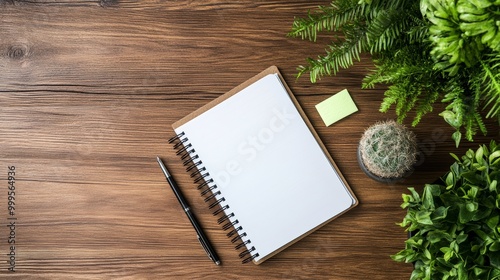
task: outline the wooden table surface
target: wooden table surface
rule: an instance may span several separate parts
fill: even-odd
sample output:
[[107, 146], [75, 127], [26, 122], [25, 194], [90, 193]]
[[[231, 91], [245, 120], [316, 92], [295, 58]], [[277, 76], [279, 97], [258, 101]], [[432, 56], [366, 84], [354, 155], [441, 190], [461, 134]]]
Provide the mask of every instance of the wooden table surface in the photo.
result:
[[[490, 124], [488, 137], [478, 136], [474, 143], [463, 142], [457, 150], [450, 137], [453, 130], [437, 115], [443, 108], [439, 106], [414, 129], [421, 145], [422, 156], [414, 173], [401, 184], [386, 185], [372, 181], [359, 170], [356, 159], [357, 141], [365, 128], [376, 121], [395, 117], [393, 112], [385, 114], [377, 112], [385, 89], [361, 90], [361, 80], [372, 66], [368, 55], [353, 67], [312, 85], [306, 77], [295, 80], [296, 67], [304, 63], [306, 57], [323, 53], [328, 38], [320, 38], [317, 44], [286, 37], [294, 18], [328, 1], [231, 1], [143, 0], [60, 1], [42, 0], [32, 1], [0, 0], [0, 171], [0, 278], [25, 279], [409, 279], [412, 265], [396, 263], [388, 257], [404, 247], [405, 231], [395, 224], [402, 220], [401, 197], [407, 186], [420, 187], [445, 173], [452, 161], [449, 152], [462, 154], [465, 150], [499, 137], [498, 124]], [[233, 247], [206, 206], [167, 141], [173, 134], [172, 123], [271, 65], [278, 67], [360, 201], [359, 206], [259, 266], [241, 263]], [[209, 261], [199, 244], [193, 230], [168, 186], [155, 160], [157, 154], [165, 159], [222, 259], [223, 265], [218, 267]], [[344, 88], [349, 90], [359, 109], [357, 113], [326, 128], [313, 106]], [[15, 211], [12, 217], [8, 210], [8, 167], [15, 167]], [[15, 272], [9, 272], [9, 258], [11, 237], [15, 238]], [[15, 220], [15, 231], [8, 226]]]

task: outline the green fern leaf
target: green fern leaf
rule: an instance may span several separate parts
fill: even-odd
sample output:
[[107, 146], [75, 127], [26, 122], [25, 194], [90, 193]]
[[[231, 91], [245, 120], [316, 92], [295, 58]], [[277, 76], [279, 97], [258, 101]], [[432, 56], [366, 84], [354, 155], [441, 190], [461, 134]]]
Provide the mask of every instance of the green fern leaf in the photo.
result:
[[360, 59], [360, 54], [366, 50], [366, 41], [364, 35], [364, 28], [352, 25], [354, 26], [345, 27], [346, 31], [351, 37], [353, 39], [346, 40], [340, 43], [333, 42], [326, 51], [326, 55], [320, 56], [316, 59], [307, 58], [308, 65], [299, 67], [299, 71], [297, 78], [307, 72], [310, 72], [310, 80], [314, 83], [326, 75], [334, 75], [338, 72], [339, 68], [348, 68], [354, 64], [354, 60], [359, 61]]
[[484, 86], [485, 85], [483, 94], [485, 102], [484, 108], [491, 106], [486, 116], [488, 118], [500, 115], [500, 55], [496, 56], [491, 56], [490, 65], [483, 62], [481, 62], [483, 71], [483, 78], [482, 82]]
[[301, 37], [303, 40], [316, 41], [318, 32], [327, 31], [333, 32], [341, 30], [343, 26], [352, 22], [362, 20], [363, 15], [364, 5], [359, 5], [357, 0], [339, 0], [331, 3], [331, 6], [319, 6], [317, 10], [313, 12], [309, 11], [306, 18], [295, 18], [292, 26], [292, 30], [286, 35], [290, 37]]

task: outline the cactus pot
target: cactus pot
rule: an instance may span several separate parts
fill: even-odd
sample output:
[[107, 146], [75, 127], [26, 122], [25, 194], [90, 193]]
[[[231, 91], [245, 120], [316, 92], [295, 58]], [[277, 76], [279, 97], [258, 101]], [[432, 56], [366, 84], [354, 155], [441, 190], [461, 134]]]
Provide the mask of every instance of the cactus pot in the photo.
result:
[[357, 154], [358, 162], [362, 170], [371, 178], [377, 181], [387, 183], [393, 183], [399, 181], [412, 173], [415, 162], [416, 164], [417, 148], [416, 137], [414, 133], [403, 125], [393, 120], [388, 120], [375, 123], [366, 129], [359, 142]]
[[361, 169], [367, 176], [376, 181], [388, 184], [392, 183], [396, 183], [411, 175], [412, 174], [414, 170], [413, 168], [409, 170], [401, 176], [399, 177], [387, 178], [381, 177], [372, 173], [370, 170], [368, 170], [363, 162], [361, 154], [361, 150], [358, 145], [357, 153], [357, 157], [358, 163]]

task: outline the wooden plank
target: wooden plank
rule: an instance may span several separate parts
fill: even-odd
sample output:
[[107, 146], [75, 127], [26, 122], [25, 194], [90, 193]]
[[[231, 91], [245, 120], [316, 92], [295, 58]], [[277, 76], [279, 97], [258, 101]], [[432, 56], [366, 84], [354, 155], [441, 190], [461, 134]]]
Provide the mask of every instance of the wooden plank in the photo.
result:
[[[382, 114], [378, 112], [384, 89], [360, 90], [361, 80], [372, 66], [366, 54], [354, 67], [312, 85], [306, 76], [296, 81], [296, 67], [304, 63], [306, 57], [321, 54], [329, 38], [320, 38], [317, 44], [286, 37], [294, 17], [303, 15], [325, 1], [152, 1], [0, 1], [0, 171], [0, 277], [51, 279], [173, 279], [291, 279], [409, 279], [411, 266], [393, 262], [388, 256], [404, 248], [405, 232], [394, 224], [403, 218], [404, 212], [399, 207], [401, 194], [408, 185], [420, 186], [443, 174], [451, 161], [448, 152], [460, 153], [499, 135], [497, 124], [489, 123], [490, 135], [455, 149], [450, 138], [452, 131], [437, 114], [439, 107], [414, 129], [425, 150], [425, 160], [419, 165], [415, 174], [402, 184], [389, 186], [373, 182], [356, 166], [356, 144], [363, 130], [375, 121], [394, 117], [394, 113]], [[271, 65], [277, 65], [325, 144], [360, 200], [358, 207], [259, 266], [243, 265], [168, 144], [172, 123]], [[156, 154], [162, 156], [175, 176], [221, 257], [223, 265], [218, 267], [208, 260], [155, 161]], [[344, 88], [349, 89], [360, 111], [330, 127], [325, 127], [313, 106]], [[7, 202], [7, 174], [9, 165], [16, 167], [16, 273], [8, 272], [9, 237]]]

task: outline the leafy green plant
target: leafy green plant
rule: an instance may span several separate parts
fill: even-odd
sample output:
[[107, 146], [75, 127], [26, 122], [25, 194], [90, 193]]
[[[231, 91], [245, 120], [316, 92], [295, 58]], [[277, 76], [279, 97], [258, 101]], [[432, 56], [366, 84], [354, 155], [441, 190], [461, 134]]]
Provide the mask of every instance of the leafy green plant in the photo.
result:
[[416, 137], [414, 133], [402, 125], [392, 120], [382, 122], [378, 122], [366, 129], [361, 138], [359, 144], [360, 159], [368, 171], [377, 176], [383, 178], [401, 178], [407, 172], [413, 168], [413, 164], [416, 162], [417, 148]]
[[389, 84], [379, 111], [386, 112], [394, 105], [400, 123], [404, 120], [410, 111], [415, 111], [412, 125], [416, 126], [424, 115], [432, 111], [435, 103], [441, 101], [448, 105], [440, 115], [456, 130], [452, 136], [458, 146], [463, 136], [471, 142], [478, 131], [487, 132], [481, 112], [485, 110], [487, 118], [496, 118], [500, 121], [500, 0], [333, 0], [329, 6], [320, 6], [316, 11], [310, 11], [305, 18], [295, 18], [288, 36], [299, 37], [304, 40], [315, 41], [320, 33], [330, 32], [332, 39], [331, 43], [327, 45], [326, 54], [314, 58], [308, 58], [306, 66], [299, 66], [297, 78], [309, 72], [311, 82], [315, 82], [325, 75], [334, 75], [342, 68], [347, 68], [359, 61], [361, 53], [370, 53], [376, 69], [366, 76], [362, 84], [362, 88], [371, 88], [378, 84]]
[[411, 280], [422, 279], [500, 279], [500, 183], [500, 146], [494, 140], [488, 145], [482, 145], [475, 151], [469, 150], [460, 160], [456, 155], [452, 154], [456, 161], [451, 165], [450, 170], [442, 179], [440, 183], [426, 184], [421, 195], [413, 188], [409, 188], [411, 194], [403, 194], [402, 208], [407, 209], [407, 213], [400, 225], [413, 234], [405, 241], [405, 249], [392, 256], [395, 261], [414, 263], [414, 269], [411, 275]]

